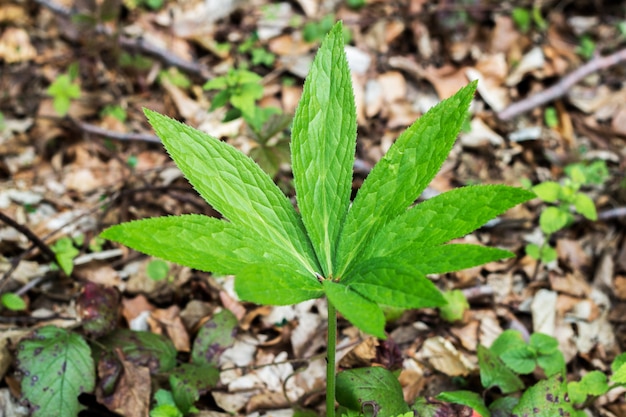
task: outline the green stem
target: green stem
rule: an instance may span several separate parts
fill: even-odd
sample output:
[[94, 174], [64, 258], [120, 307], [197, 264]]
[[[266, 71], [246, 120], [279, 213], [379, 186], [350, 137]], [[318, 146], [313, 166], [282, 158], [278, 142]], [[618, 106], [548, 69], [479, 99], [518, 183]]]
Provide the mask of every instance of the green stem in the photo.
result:
[[336, 382], [335, 365], [336, 347], [337, 325], [337, 313], [335, 308], [329, 300], [327, 300], [328, 306], [328, 325], [327, 348], [327, 366], [326, 405], [326, 417], [335, 417], [335, 396]]

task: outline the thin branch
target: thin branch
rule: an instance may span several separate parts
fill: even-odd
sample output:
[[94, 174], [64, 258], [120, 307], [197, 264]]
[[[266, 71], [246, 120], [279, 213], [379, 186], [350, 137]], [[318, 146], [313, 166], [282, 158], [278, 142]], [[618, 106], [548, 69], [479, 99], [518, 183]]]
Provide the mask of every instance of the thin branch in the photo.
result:
[[[117, 39], [118, 44], [123, 48], [135, 52], [139, 52], [153, 57], [158, 59], [167, 65], [176, 67], [186, 72], [206, 79], [213, 78], [213, 74], [206, 66], [196, 62], [188, 61], [173, 54], [168, 50], [155, 45], [140, 37], [135, 38], [119, 35]], [[77, 13], [74, 9], [67, 8], [49, 0], [35, 0], [36, 3], [50, 10], [56, 14], [68, 18]], [[114, 36], [113, 30], [107, 26], [97, 24], [94, 29], [96, 33], [108, 36]]]
[[598, 214], [598, 219], [601, 220], [606, 220], [618, 217], [626, 217], [626, 207], [617, 207], [615, 208], [606, 210], [599, 213]]
[[585, 64], [563, 78], [554, 85], [540, 92], [509, 106], [497, 114], [498, 118], [502, 120], [509, 120], [516, 116], [561, 97], [567, 94], [571, 87], [589, 75], [600, 70], [610, 67], [626, 60], [626, 47], [608, 56], [597, 56]]
[[82, 131], [111, 139], [123, 141], [142, 141], [152, 143], [161, 143], [161, 140], [157, 136], [148, 134], [138, 133], [128, 133], [112, 131], [101, 127], [72, 118], [72, 122]]
[[20, 224], [10, 217], [6, 215], [2, 212], [0, 212], [0, 220], [9, 226], [15, 229], [22, 234], [28, 238], [35, 246], [39, 248], [44, 255], [52, 262], [56, 262], [56, 255], [48, 245], [27, 227]]

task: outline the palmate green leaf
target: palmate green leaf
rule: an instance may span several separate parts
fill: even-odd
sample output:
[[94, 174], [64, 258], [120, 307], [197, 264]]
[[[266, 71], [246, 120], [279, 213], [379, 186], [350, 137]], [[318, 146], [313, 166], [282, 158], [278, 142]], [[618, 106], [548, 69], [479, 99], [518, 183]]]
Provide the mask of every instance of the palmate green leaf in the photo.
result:
[[189, 181], [205, 200], [232, 222], [245, 231], [246, 235], [265, 242], [274, 242], [293, 259], [293, 263], [313, 275], [319, 268], [314, 252], [299, 216], [290, 202], [272, 180], [253, 160], [231, 146], [195, 129], [152, 111], [144, 110], [147, 117], [169, 153]]
[[435, 176], [451, 149], [465, 118], [476, 87], [475, 81], [462, 89], [452, 97], [443, 101], [434, 107], [402, 133], [386, 154], [374, 167], [362, 185], [346, 218], [339, 242], [337, 253], [338, 275], [342, 275], [352, 262], [357, 261], [361, 252], [387, 223], [405, 211], [417, 198]]
[[[501, 185], [476, 185], [452, 190], [425, 201], [408, 210], [386, 225], [375, 238], [363, 257], [395, 256], [408, 251], [415, 251], [419, 248], [438, 245], [463, 236], [482, 226], [487, 222], [514, 206], [535, 197], [533, 193], [522, 189]], [[419, 254], [421, 259], [427, 258]]]
[[[221, 274], [235, 274], [246, 265], [257, 262], [271, 262], [281, 265], [291, 265], [294, 269], [298, 267], [289, 254], [273, 242], [260, 242], [260, 237], [251, 237], [234, 224], [208, 216], [191, 214], [189, 215], [160, 217], [134, 221], [110, 227], [100, 235], [104, 238], [119, 242], [147, 254], [196, 269]], [[307, 272], [302, 266], [299, 270], [302, 275]], [[307, 278], [315, 282], [315, 278], [311, 275]]]
[[256, 263], [238, 271], [235, 283], [235, 289], [241, 300], [259, 304], [286, 305], [294, 304], [311, 299], [321, 297], [324, 293], [322, 286], [319, 282], [308, 275], [299, 274], [295, 271], [275, 265]]
[[500, 358], [490, 350], [480, 345], [477, 347], [477, 354], [479, 363], [481, 383], [485, 389], [489, 389], [495, 386], [499, 387], [503, 394], [507, 394], [519, 391], [524, 388], [524, 383], [512, 370], [508, 368]]
[[337, 23], [330, 32], [317, 53], [310, 72], [305, 82], [303, 94], [294, 117], [292, 129], [292, 163], [297, 199], [302, 218], [314, 247], [325, 276], [333, 275], [333, 260], [339, 234], [350, 203], [352, 172], [356, 142], [356, 112], [350, 74], [343, 44], [342, 25]]
[[330, 280], [325, 280], [322, 282], [324, 290], [329, 302], [349, 321], [357, 327], [367, 333], [382, 339], [386, 338], [384, 331], [385, 320], [384, 315], [380, 307], [374, 302], [350, 288], [350, 285], [346, 285], [341, 282], [336, 283]]
[[447, 302], [435, 285], [417, 270], [409, 265], [403, 264], [397, 260], [388, 258], [374, 258], [365, 263], [360, 264], [348, 273], [342, 282], [351, 289], [363, 295], [376, 303], [401, 308], [412, 308], [435, 307], [443, 305]]

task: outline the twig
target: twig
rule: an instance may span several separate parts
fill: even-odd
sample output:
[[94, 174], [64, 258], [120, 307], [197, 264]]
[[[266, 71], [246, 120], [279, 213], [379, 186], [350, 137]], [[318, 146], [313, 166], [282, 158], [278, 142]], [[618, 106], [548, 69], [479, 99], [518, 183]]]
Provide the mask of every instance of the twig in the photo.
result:
[[[122, 48], [136, 52], [140, 52], [158, 59], [168, 65], [176, 67], [188, 73], [207, 79], [212, 78], [213, 75], [209, 68], [196, 62], [191, 62], [174, 55], [166, 49], [153, 44], [140, 37], [135, 38], [119, 35], [117, 38], [118, 43]], [[46, 0], [35, 0], [36, 3], [50, 10], [56, 14], [68, 18], [75, 14], [75, 10], [62, 6], [52, 1]], [[112, 29], [99, 23], [94, 29], [96, 33], [110, 36], [114, 36]]]
[[80, 129], [85, 132], [105, 137], [111, 139], [123, 141], [142, 141], [152, 143], [161, 143], [161, 140], [157, 136], [148, 134], [138, 133], [128, 133], [112, 131], [104, 128], [72, 118], [72, 122]]
[[622, 217], [626, 216], [626, 207], [616, 207], [618, 208], [609, 209], [598, 213], [598, 219], [601, 220], [606, 220], [618, 217]]
[[540, 92], [509, 106], [497, 114], [498, 118], [502, 120], [509, 120], [516, 116], [554, 100], [567, 94], [570, 88], [584, 78], [593, 73], [617, 64], [626, 60], [626, 47], [610, 55], [604, 57], [600, 56], [596, 57], [563, 78], [554, 85]]
[[1, 212], [0, 213], [0, 221], [1, 221], [13, 228], [28, 238], [35, 246], [39, 248], [46, 257], [52, 262], [56, 262], [56, 255], [48, 245], [27, 227], [18, 223], [13, 219]]

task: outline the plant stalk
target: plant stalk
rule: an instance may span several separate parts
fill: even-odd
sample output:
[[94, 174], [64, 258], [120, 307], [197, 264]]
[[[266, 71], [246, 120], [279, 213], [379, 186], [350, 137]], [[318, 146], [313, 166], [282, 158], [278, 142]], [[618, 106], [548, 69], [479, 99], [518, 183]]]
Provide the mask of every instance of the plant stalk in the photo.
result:
[[335, 417], [335, 401], [336, 379], [335, 369], [337, 326], [337, 312], [335, 308], [329, 300], [327, 300], [328, 310], [328, 325], [327, 348], [327, 370], [326, 375], [327, 379], [326, 392], [326, 413], [327, 417]]

